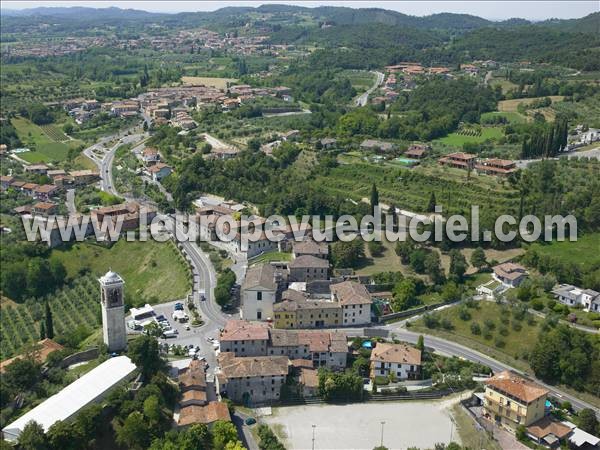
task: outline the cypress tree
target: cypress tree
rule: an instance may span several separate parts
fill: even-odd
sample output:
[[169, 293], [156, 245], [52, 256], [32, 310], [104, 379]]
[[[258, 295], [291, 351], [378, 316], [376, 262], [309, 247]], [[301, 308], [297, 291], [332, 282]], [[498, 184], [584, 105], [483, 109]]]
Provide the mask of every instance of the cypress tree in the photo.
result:
[[377, 188], [375, 184], [376, 183], [373, 183], [371, 193], [371, 199], [370, 197], [371, 205], [371, 214], [374, 215], [375, 209], [375, 208], [379, 203], [379, 196]]
[[54, 337], [52, 312], [49, 305], [48, 301], [46, 301], [45, 306], [45, 325], [46, 337], [50, 338], [51, 339]]
[[40, 325], [40, 330], [39, 339], [42, 340], [46, 338], [46, 335], [45, 326], [43, 322]]
[[429, 202], [427, 207], [427, 211], [430, 212], [435, 212], [436, 200], [435, 193], [432, 191], [430, 195]]

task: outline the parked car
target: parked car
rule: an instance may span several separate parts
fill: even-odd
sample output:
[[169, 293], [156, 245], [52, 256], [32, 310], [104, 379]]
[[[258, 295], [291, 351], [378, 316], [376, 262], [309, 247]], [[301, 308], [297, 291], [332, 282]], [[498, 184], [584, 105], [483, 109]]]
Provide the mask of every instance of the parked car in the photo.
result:
[[253, 417], [250, 417], [246, 418], [245, 421], [244, 421], [246, 425], [250, 426], [254, 424], [256, 424], [256, 419], [253, 418]]

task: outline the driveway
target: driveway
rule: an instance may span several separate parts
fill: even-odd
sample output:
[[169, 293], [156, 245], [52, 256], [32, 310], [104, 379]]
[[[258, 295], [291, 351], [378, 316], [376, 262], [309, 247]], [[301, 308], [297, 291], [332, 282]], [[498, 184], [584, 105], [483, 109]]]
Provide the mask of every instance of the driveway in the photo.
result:
[[441, 401], [411, 402], [413, 401], [359, 403], [343, 405], [315, 405], [273, 408], [273, 416], [262, 417], [260, 422], [265, 422], [275, 430], [282, 430], [285, 436], [280, 436], [287, 449], [312, 449], [312, 426], [316, 425], [314, 429], [315, 434], [314, 449], [372, 449], [381, 444], [382, 421], [384, 421], [383, 430], [383, 445], [390, 449], [406, 449], [410, 447], [432, 448], [438, 443], [448, 443], [452, 440], [459, 443], [459, 437], [452, 422], [450, 408], [458, 402], [458, 397]]

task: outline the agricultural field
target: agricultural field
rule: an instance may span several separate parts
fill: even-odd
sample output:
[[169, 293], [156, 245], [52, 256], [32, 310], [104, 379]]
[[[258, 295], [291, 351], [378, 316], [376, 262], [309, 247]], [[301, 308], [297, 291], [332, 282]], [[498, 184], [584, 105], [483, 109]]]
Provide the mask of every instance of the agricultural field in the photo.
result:
[[348, 78], [353, 88], [360, 92], [363, 92], [370, 88], [374, 83], [376, 79], [376, 75], [368, 71], [360, 70], [345, 70], [336, 75], [336, 78]]
[[[70, 285], [47, 297], [53, 316], [54, 331], [57, 336], [64, 335], [82, 325], [90, 333], [101, 324], [98, 281], [90, 274], [79, 277]], [[39, 322], [44, 320], [44, 299], [29, 300], [22, 304], [2, 304], [0, 318], [0, 358], [4, 359], [19, 353], [22, 348], [39, 340]]]
[[440, 321], [434, 326], [426, 326], [427, 318], [421, 318], [415, 322], [411, 329], [441, 336], [480, 351], [501, 361], [513, 364], [516, 368], [527, 369], [528, 365], [523, 359], [534, 347], [541, 328], [542, 319], [527, 313], [520, 317], [517, 309], [487, 301], [480, 301], [475, 303], [475, 307], [468, 308], [464, 305], [456, 305], [432, 314]]
[[45, 125], [41, 125], [40, 127], [48, 137], [52, 140], [56, 142], [61, 142], [68, 141], [69, 137], [65, 135], [63, 131], [54, 124], [49, 124]]
[[237, 82], [237, 79], [229, 78], [207, 77], [185, 76], [181, 78], [183, 85], [203, 85], [225, 90], [229, 84]]
[[[503, 100], [498, 102], [498, 110], [502, 112], [517, 112], [519, 104], [528, 105], [538, 100], [545, 98], [546, 97], [536, 97], [534, 98], [523, 98], [519, 99]], [[564, 96], [549, 96], [552, 102], [552, 103], [561, 102], [564, 98]]]
[[[56, 126], [45, 126], [48, 131], [24, 118], [20, 117], [16, 117], [11, 121], [23, 145], [31, 149], [29, 152], [20, 153], [19, 157], [31, 163], [48, 162], [55, 162], [60, 163], [66, 159], [70, 149], [79, 146], [83, 142], [76, 140], [72, 140], [67, 143], [53, 140], [50, 136], [59, 137], [58, 132], [62, 133]], [[66, 138], [64, 133], [61, 135]]]
[[68, 277], [73, 279], [77, 278], [82, 268], [88, 268], [95, 277], [100, 276], [110, 269], [119, 273], [124, 279], [126, 283], [126, 295], [130, 295], [141, 302], [151, 302], [156, 303], [183, 298], [189, 291], [191, 278], [187, 264], [171, 241], [161, 243], [151, 240], [144, 242], [128, 242], [121, 239], [110, 248], [99, 244], [84, 242], [67, 245], [53, 250], [52, 257], [57, 258], [65, 265]]
[[369, 197], [373, 182], [377, 185], [381, 201], [388, 204], [393, 203], [400, 208], [422, 213], [426, 207], [431, 191], [436, 193], [438, 202], [444, 206], [444, 210], [449, 213], [456, 211], [469, 211], [472, 204], [479, 205], [481, 209], [490, 208], [508, 213], [518, 211], [518, 192], [502, 185], [493, 177], [467, 176], [466, 171], [436, 166], [426, 166], [409, 169], [383, 167], [379, 165], [357, 162], [355, 165], [343, 164], [330, 170], [327, 176], [317, 175], [312, 183], [320, 189], [330, 194], [359, 201], [363, 198]]
[[468, 143], [482, 143], [488, 140], [495, 140], [500, 139], [503, 135], [503, 131], [502, 127], [482, 127], [480, 131], [475, 129], [463, 129], [436, 140], [438, 142], [448, 145], [458, 147], [462, 147], [463, 144]]

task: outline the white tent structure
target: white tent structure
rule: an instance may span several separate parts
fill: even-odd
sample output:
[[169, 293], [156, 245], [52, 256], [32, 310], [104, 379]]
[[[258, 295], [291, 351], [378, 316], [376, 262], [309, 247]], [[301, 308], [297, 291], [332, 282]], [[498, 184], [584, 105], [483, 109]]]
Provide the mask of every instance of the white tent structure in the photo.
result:
[[5, 427], [2, 431], [5, 441], [17, 441], [20, 434], [28, 422], [33, 421], [39, 423], [47, 431], [55, 422], [66, 420], [77, 414], [81, 409], [90, 404], [101, 400], [117, 385], [124, 380], [130, 378], [136, 369], [135, 364], [125, 355], [111, 358], [78, 379], [53, 396], [49, 398], [36, 407]]

